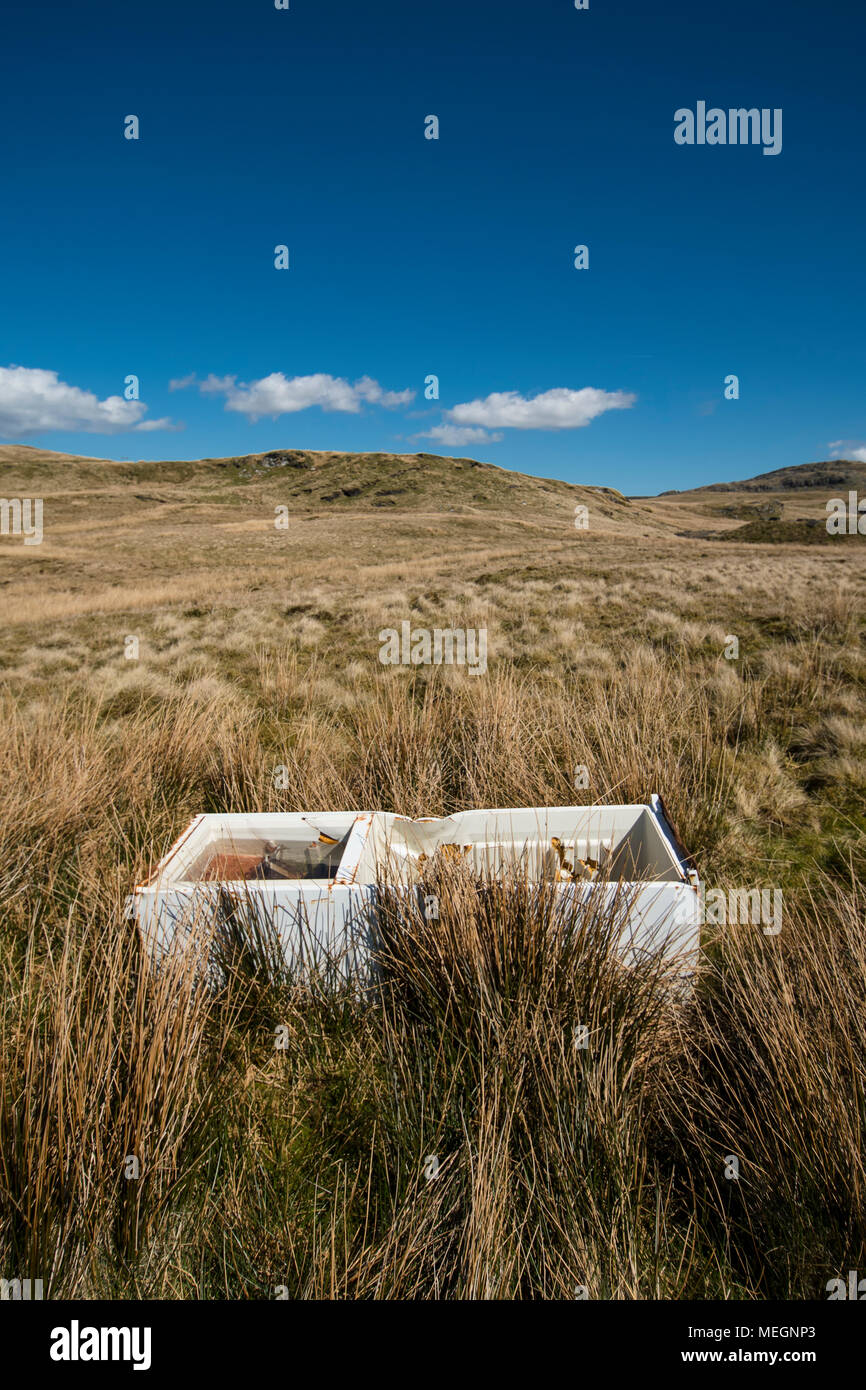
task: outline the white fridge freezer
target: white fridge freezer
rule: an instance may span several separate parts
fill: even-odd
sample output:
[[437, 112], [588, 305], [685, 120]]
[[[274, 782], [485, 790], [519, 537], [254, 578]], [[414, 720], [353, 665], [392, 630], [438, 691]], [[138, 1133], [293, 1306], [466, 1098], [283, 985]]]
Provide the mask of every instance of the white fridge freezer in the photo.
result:
[[200, 928], [231, 902], [242, 903], [246, 917], [267, 927], [288, 965], [301, 971], [340, 962], [337, 973], [345, 977], [364, 974], [371, 948], [377, 897], [385, 883], [397, 891], [419, 889], [430, 866], [448, 857], [461, 859], [480, 882], [517, 872], [531, 883], [554, 880], [565, 904], [591, 898], [626, 901], [619, 947], [626, 963], [643, 951], [661, 949], [693, 969], [700, 947], [701, 910], [697, 875], [657, 794], [644, 804], [469, 810], [441, 818], [410, 819], [384, 812], [202, 814], [194, 818], [146, 881], [136, 886], [127, 906], [153, 960], [182, 942], [190, 947], [205, 935]]

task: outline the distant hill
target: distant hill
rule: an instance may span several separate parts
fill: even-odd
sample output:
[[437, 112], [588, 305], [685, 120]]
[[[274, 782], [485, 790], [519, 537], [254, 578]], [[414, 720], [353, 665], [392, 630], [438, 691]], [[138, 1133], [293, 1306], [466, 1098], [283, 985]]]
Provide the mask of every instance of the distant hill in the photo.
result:
[[764, 473], [745, 480], [715, 483], [683, 492], [673, 490], [658, 495], [662, 496], [682, 496], [713, 492], [788, 492], [805, 489], [843, 489], [866, 490], [866, 463], [848, 460], [832, 460], [790, 466]]

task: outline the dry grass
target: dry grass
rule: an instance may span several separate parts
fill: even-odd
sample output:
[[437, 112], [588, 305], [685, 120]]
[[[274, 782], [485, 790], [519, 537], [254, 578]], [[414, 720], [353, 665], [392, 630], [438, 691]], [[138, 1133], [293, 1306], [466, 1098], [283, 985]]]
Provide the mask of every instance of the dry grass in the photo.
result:
[[[55, 1296], [268, 1297], [280, 1285], [297, 1297], [572, 1297], [581, 1285], [594, 1297], [822, 1297], [826, 1281], [866, 1260], [863, 1153], [866, 1052], [862, 876], [866, 771], [862, 561], [855, 550], [739, 547], [676, 539], [688, 502], [616, 503], [596, 534], [572, 531], [569, 496], [536, 491], [478, 511], [367, 507], [299, 510], [288, 534], [270, 526], [279, 480], [202, 501], [184, 476], [148, 483], [172, 502], [135, 507], [116, 482], [103, 495], [85, 472], [87, 539], [71, 523], [25, 555], [5, 542], [0, 559], [7, 615], [2, 698], [0, 845], [0, 1273], [43, 1278]], [[621, 971], [606, 922], [555, 923], [553, 904], [513, 887], [492, 900], [454, 888], [438, 924], [394, 904], [383, 925], [384, 990], [368, 1001], [303, 988], [268, 953], [230, 958], [221, 990], [205, 993], [182, 962], [156, 978], [143, 967], [123, 897], [196, 811], [373, 808], [432, 815], [470, 807], [641, 800], [660, 790], [709, 884], [783, 887], [787, 912], [780, 937], [732, 927], [711, 939], [694, 998], [677, 1002], [661, 960]], [[378, 632], [407, 618], [415, 625], [488, 627], [489, 673], [384, 670], [377, 662]], [[591, 1048], [574, 1051], [575, 1024], [589, 1026]], [[126, 635], [140, 637], [139, 661], [123, 659]], [[726, 1155], [740, 1158], [740, 1181], [724, 1178]], [[274, 1050], [276, 1027], [287, 1028], [289, 1050]], [[728, 635], [739, 637], [739, 657], [725, 660]], [[588, 768], [589, 787], [575, 790], [576, 766]]]

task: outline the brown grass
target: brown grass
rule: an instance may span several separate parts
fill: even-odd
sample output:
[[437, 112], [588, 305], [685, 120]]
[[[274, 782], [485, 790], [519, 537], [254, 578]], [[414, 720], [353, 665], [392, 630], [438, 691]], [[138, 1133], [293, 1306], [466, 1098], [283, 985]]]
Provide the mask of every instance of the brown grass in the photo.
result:
[[[865, 1260], [863, 1137], [866, 1058], [862, 879], [864, 819], [864, 563], [853, 548], [726, 547], [675, 538], [689, 500], [617, 504], [601, 529], [578, 536], [554, 494], [449, 513], [434, 506], [299, 508], [289, 534], [272, 529], [278, 479], [203, 502], [184, 477], [153, 485], [179, 505], [138, 514], [116, 482], [104, 497], [89, 478], [87, 546], [69, 522], [41, 548], [0, 554], [7, 618], [2, 697], [0, 844], [0, 1274], [45, 1279], [50, 1296], [269, 1297], [282, 1285], [294, 1296], [356, 1297], [608, 1297], [823, 1297], [826, 1282]], [[678, 1001], [659, 959], [623, 972], [604, 922], [572, 924], [565, 945], [545, 900], [529, 901], [518, 883], [494, 900], [455, 890], [439, 924], [396, 904], [386, 918], [382, 959], [388, 988], [362, 1005], [348, 993], [323, 994], [285, 976], [272, 952], [239, 951], [216, 993], [198, 988], [189, 960], [156, 977], [145, 969], [123, 899], [194, 813], [211, 810], [378, 808], [431, 816], [469, 807], [641, 800], [660, 790], [709, 884], [783, 887], [786, 919], [778, 939], [739, 927], [712, 936], [693, 998]], [[378, 631], [407, 619], [420, 626], [487, 626], [489, 672], [384, 670], [377, 662]], [[589, 1025], [591, 1048], [574, 1052], [575, 1023]], [[127, 634], [141, 639], [137, 663], [122, 656]], [[724, 1177], [726, 1155], [739, 1157], [740, 1181]], [[723, 657], [729, 633], [739, 637], [739, 658]], [[586, 765], [590, 786], [575, 788], [575, 766]], [[287, 1028], [288, 1051], [274, 1049], [276, 1027]]]

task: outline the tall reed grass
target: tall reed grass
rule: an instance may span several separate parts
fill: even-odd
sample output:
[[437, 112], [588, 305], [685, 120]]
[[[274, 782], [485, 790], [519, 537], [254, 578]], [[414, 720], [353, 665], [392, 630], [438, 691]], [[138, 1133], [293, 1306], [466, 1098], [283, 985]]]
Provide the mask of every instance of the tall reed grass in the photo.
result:
[[[341, 706], [321, 701], [311, 674], [287, 662], [270, 665], [258, 697], [100, 700], [61, 688], [26, 709], [6, 700], [0, 744], [0, 882], [0, 1274], [44, 1279], [49, 1297], [268, 1298], [280, 1289], [299, 1297], [593, 1298], [822, 1297], [827, 1280], [866, 1261], [863, 1133], [866, 1122], [866, 958], [863, 893], [856, 864], [793, 875], [781, 936], [729, 927], [708, 945], [694, 988], [685, 998], [658, 953], [623, 969], [613, 917], [557, 921], [554, 897], [515, 881], [486, 895], [455, 881], [431, 923], [411, 898], [392, 896], [380, 920], [378, 990], [321, 989], [282, 970], [277, 954], [238, 931], [224, 946], [220, 987], [204, 989], [188, 955], [149, 970], [123, 898], [194, 812], [205, 810], [378, 808], [437, 815], [468, 807], [641, 800], [660, 789], [689, 845], [721, 881], [756, 871], [756, 841], [743, 816], [740, 749], [753, 756], [788, 724], [798, 673], [698, 679], [685, 661], [630, 651], [613, 677], [491, 672], [486, 680], [378, 678]], [[575, 764], [592, 767], [591, 788], [574, 791]]]

